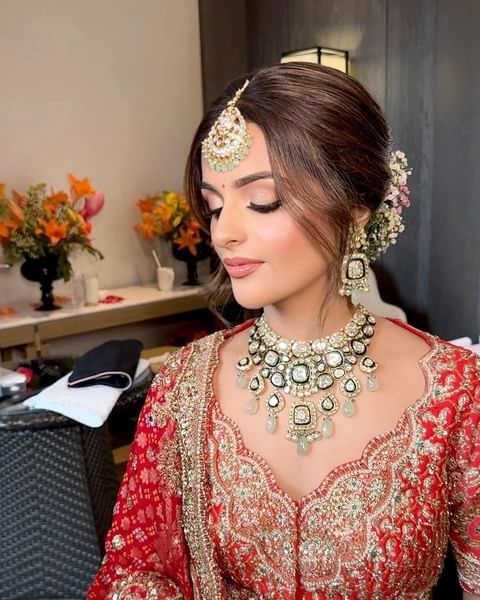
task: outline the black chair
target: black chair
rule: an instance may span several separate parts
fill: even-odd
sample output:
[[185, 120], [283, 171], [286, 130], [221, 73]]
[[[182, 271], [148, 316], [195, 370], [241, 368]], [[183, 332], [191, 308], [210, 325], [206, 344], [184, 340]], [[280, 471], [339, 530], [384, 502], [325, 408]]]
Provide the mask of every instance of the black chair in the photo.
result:
[[[119, 482], [113, 459], [111, 443], [107, 425], [97, 429], [89, 428], [53, 412], [23, 409], [17, 406], [0, 411], [0, 555], [3, 559], [0, 577], [0, 599], [5, 600], [83, 600], [104, 555], [104, 537], [110, 525]], [[142, 404], [151, 378], [150, 374], [141, 383], [122, 395], [118, 403], [121, 411], [134, 403]]]

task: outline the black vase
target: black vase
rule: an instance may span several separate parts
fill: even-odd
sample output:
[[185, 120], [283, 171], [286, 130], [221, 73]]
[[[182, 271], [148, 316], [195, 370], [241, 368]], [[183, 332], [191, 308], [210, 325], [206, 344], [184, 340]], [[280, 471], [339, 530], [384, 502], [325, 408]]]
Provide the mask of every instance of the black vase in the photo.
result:
[[28, 280], [40, 283], [41, 293], [41, 305], [34, 310], [39, 311], [50, 311], [62, 308], [54, 304], [53, 291], [53, 282], [60, 278], [58, 271], [59, 261], [58, 255], [52, 254], [47, 254], [43, 257], [37, 258], [27, 258], [20, 268], [22, 276]]
[[177, 244], [172, 243], [172, 254], [176, 259], [186, 263], [187, 269], [187, 278], [182, 285], [191, 286], [198, 286], [200, 283], [198, 278], [197, 267], [198, 262], [207, 258], [210, 254], [210, 246], [207, 241], [204, 240], [196, 245], [197, 255], [192, 254], [188, 248], [179, 248]]

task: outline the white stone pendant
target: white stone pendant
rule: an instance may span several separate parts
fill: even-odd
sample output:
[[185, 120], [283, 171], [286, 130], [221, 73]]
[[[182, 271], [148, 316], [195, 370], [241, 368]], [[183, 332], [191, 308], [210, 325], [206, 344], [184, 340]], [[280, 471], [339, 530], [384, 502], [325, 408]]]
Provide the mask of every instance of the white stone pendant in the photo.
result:
[[367, 377], [367, 382], [366, 387], [368, 391], [373, 392], [377, 391], [379, 388], [378, 380], [375, 374], [369, 374]]
[[254, 396], [251, 396], [249, 400], [245, 403], [244, 409], [246, 413], [252, 415], [254, 414], [258, 411], [259, 405], [258, 397]]
[[347, 417], [351, 417], [355, 415], [356, 411], [355, 403], [351, 399], [347, 399], [344, 403], [342, 409], [342, 413]]
[[301, 436], [298, 438], [297, 445], [297, 450], [300, 455], [305, 455], [308, 453], [309, 449], [309, 442], [306, 437]]
[[325, 417], [321, 425], [320, 430], [322, 437], [326, 439], [332, 437], [333, 433], [333, 423], [331, 419], [327, 417]]
[[248, 381], [247, 376], [245, 372], [238, 372], [236, 376], [236, 386], [241, 389], [246, 389], [247, 387]]
[[351, 301], [354, 306], [356, 306], [360, 304], [362, 299], [361, 294], [361, 293], [358, 289], [354, 288], [351, 292]]
[[276, 415], [272, 414], [270, 414], [267, 419], [266, 425], [266, 429], [268, 433], [273, 433], [276, 431], [277, 427], [277, 419]]

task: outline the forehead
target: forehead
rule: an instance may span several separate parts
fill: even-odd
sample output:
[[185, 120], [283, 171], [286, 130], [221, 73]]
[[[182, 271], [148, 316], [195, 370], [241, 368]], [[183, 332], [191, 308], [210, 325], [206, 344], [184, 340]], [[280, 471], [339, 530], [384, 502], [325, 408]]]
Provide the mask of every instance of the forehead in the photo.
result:
[[201, 162], [202, 170], [202, 180], [215, 186], [222, 185], [227, 185], [232, 182], [251, 173], [263, 171], [267, 172], [271, 172], [271, 166], [266, 139], [260, 127], [254, 123], [248, 122], [247, 129], [252, 137], [252, 143], [247, 156], [240, 161], [239, 165], [230, 171], [220, 172], [210, 168], [210, 167], [203, 157]]

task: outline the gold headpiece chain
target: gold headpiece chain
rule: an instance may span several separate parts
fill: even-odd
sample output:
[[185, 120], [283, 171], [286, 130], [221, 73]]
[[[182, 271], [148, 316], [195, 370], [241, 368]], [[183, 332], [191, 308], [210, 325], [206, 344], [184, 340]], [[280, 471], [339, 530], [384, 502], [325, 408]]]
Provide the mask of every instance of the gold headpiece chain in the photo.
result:
[[249, 83], [248, 78], [240, 89], [238, 89], [234, 96], [228, 103], [226, 107], [221, 113], [211, 128], [207, 137], [202, 143], [202, 155], [205, 159], [211, 168], [217, 171], [226, 171], [234, 169], [248, 153], [252, 142], [251, 136], [247, 130], [246, 123], [244, 118], [236, 105], [241, 95]]

